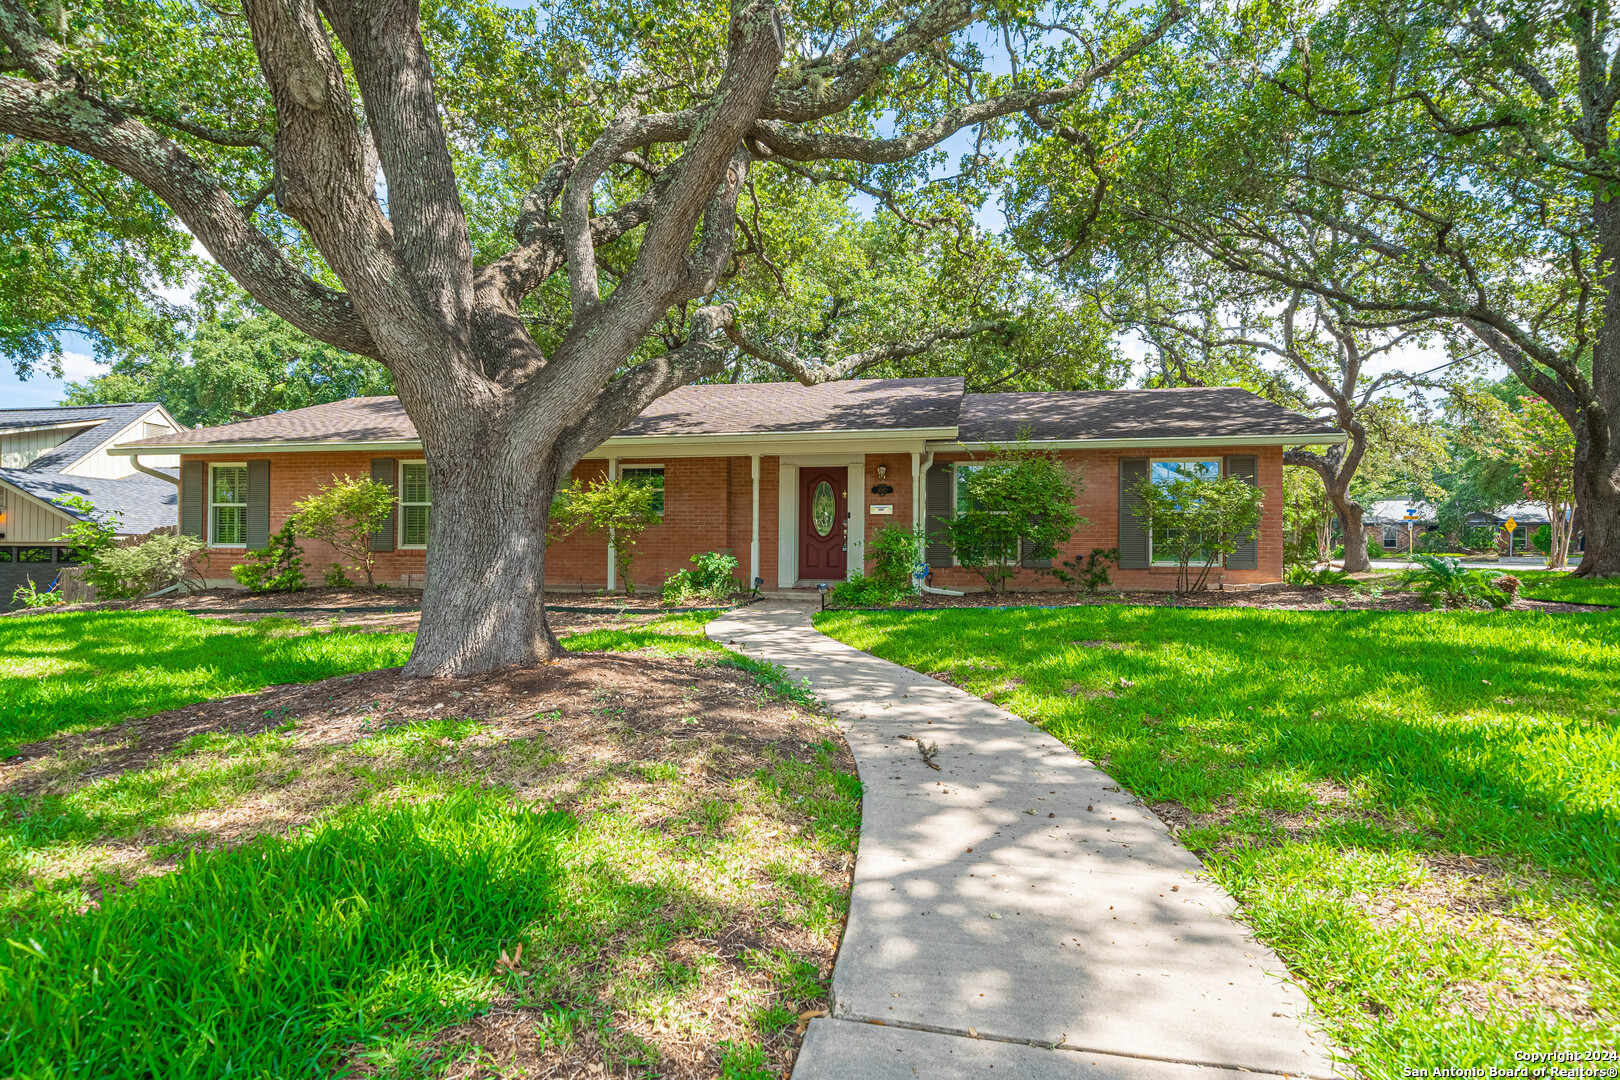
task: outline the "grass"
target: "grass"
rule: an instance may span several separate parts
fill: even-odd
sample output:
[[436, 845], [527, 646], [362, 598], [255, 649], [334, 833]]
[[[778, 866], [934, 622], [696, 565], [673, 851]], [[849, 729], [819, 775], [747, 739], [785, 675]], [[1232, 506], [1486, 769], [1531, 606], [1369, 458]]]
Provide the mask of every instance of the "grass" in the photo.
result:
[[1308, 988], [1322, 1021], [1366, 1077], [1398, 1077], [1406, 1066], [1511, 1067], [1514, 1050], [1590, 1049], [1620, 1040], [1620, 614], [1324, 612], [1078, 607], [1052, 611], [835, 612], [817, 617], [824, 632], [919, 671], [942, 672], [1055, 734], [1162, 813], [1244, 907], [1245, 917]]
[[1594, 579], [1572, 577], [1570, 573], [1559, 571], [1520, 571], [1507, 568], [1523, 582], [1522, 596], [1534, 599], [1620, 607], [1620, 578]]
[[412, 636], [346, 631], [306, 632], [290, 619], [263, 619], [247, 624], [200, 618], [178, 612], [86, 612], [0, 619], [0, 757], [10, 755], [17, 745], [66, 731], [82, 730], [226, 695], [249, 692], [280, 683], [310, 682], [342, 674], [401, 664], [408, 658]]
[[[753, 1080], [779, 1075], [798, 1013], [824, 1000], [859, 824], [859, 785], [829, 722], [812, 715], [802, 687], [701, 637], [701, 616], [575, 635], [570, 650], [638, 652], [654, 665], [676, 657], [688, 681], [710, 668], [743, 673], [743, 707], [786, 713], [814, 735], [795, 745], [747, 744], [709, 719], [714, 698], [691, 685], [689, 726], [667, 741], [627, 723], [638, 695], [606, 691], [508, 723], [449, 691], [447, 715], [411, 720], [367, 717], [361, 738], [300, 740], [312, 720], [298, 715], [255, 735], [200, 731], [148, 763], [107, 776], [75, 738], [59, 739], [51, 756], [13, 767], [0, 798], [0, 920], [11, 943], [0, 957], [0, 1075], [25, 1077], [334, 1075], [431, 1076], [484, 1059], [482, 1025], [498, 1014], [523, 1045], [572, 1074], [597, 1061], [613, 1076], [725, 1076]], [[396, 664], [409, 652], [411, 634], [307, 635], [147, 613], [78, 621], [69, 641], [29, 629], [27, 662], [63, 665], [13, 682], [37, 701], [71, 701], [56, 687], [106, 651], [131, 678], [57, 726], [67, 730], [254, 686], [253, 665], [230, 651], [270, 658], [279, 666], [259, 683], [299, 681], [362, 668], [365, 655]], [[165, 674], [144, 675], [128, 650], [178, 629], [191, 645], [158, 652]], [[578, 721], [570, 742], [552, 734], [566, 710]], [[672, 1058], [668, 1045], [699, 1047], [703, 1060]], [[521, 942], [522, 966], [496, 963]]]

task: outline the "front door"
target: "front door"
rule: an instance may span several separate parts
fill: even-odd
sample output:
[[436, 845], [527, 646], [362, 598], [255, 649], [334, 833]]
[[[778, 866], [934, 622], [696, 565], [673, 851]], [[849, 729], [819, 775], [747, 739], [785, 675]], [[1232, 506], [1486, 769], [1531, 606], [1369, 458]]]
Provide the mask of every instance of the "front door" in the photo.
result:
[[848, 468], [841, 466], [828, 467], [804, 467], [800, 468], [799, 538], [798, 543], [799, 557], [798, 576], [801, 580], [828, 581], [845, 579], [847, 564], [847, 496]]

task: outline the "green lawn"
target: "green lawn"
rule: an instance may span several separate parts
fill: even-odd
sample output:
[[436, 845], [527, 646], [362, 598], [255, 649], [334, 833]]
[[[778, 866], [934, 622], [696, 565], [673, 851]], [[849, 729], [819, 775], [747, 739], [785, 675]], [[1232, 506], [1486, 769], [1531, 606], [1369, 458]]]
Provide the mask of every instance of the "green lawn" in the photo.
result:
[[1595, 579], [1578, 578], [1561, 571], [1510, 571], [1524, 583], [1522, 594], [1528, 598], [1576, 603], [1606, 605], [1620, 607], [1620, 578]]
[[0, 619], [0, 758], [10, 754], [17, 745], [65, 731], [82, 730], [222, 696], [252, 691], [281, 683], [304, 682], [402, 664], [408, 658], [413, 635], [364, 633], [341, 628], [328, 632], [308, 633], [290, 619], [271, 618], [245, 624], [200, 618], [179, 612], [87, 612]]
[[[824, 1001], [829, 958], [847, 905], [847, 866], [859, 831], [859, 789], [845, 748], [781, 671], [734, 655], [701, 636], [702, 619], [668, 618], [646, 627], [594, 631], [566, 642], [571, 649], [633, 651], [664, 670], [665, 713], [650, 712], [644, 694], [606, 688], [522, 717], [454, 711], [463, 694], [446, 688], [434, 719], [392, 720], [383, 701], [362, 717], [294, 715], [259, 735], [196, 734], [152, 762], [111, 773], [71, 738], [52, 756], [10, 766], [0, 798], [0, 978], [0, 1075], [166, 1077], [335, 1075], [434, 1076], [486, 1054], [470, 1021], [498, 1004], [528, 1010], [515, 1032], [525, 1048], [572, 1076], [597, 1062], [612, 1076], [660, 1076], [670, 1067], [669, 1045], [706, 1048], [706, 1075], [761, 1080], [781, 1074], [798, 1012]], [[13, 620], [6, 628], [34, 673], [12, 672], [0, 710], [13, 725], [29, 714], [10, 694], [65, 705], [57, 727], [74, 728], [269, 683], [311, 679], [405, 659], [411, 634], [307, 634], [278, 620], [263, 630], [164, 614]], [[763, 742], [708, 718], [743, 708], [768, 711], [773, 725]], [[738, 668], [746, 692], [707, 693], [694, 678], [711, 669]], [[521, 943], [526, 948], [517, 972], [495, 962]], [[139, 644], [174, 637], [145, 666]], [[332, 725], [347, 719], [361, 734], [332, 738]], [[122, 676], [101, 687], [85, 671], [96, 668]], [[92, 697], [79, 709], [60, 679]]]
[[941, 672], [1053, 732], [1179, 826], [1181, 837], [1244, 906], [1246, 918], [1303, 981], [1330, 1032], [1368, 1077], [1399, 1077], [1403, 1066], [1511, 1066], [1513, 1050], [1590, 1049], [1620, 1041], [1620, 614], [1357, 613], [1098, 607], [1045, 610], [825, 613], [816, 622], [827, 634], [920, 671]]

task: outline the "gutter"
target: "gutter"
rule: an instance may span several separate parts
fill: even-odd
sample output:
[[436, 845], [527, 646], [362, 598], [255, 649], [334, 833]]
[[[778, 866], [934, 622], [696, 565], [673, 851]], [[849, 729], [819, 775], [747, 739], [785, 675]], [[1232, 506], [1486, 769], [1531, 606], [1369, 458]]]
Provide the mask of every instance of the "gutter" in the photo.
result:
[[143, 464], [137, 452], [129, 452], [129, 456], [133, 467], [139, 472], [170, 483], [179, 488], [181, 484], [179, 478], [170, 476]]
[[[1324, 432], [1304, 435], [1221, 436], [1217, 435], [1186, 437], [1083, 439], [1069, 440], [1029, 440], [1029, 446], [1045, 449], [1097, 449], [1116, 448], [1285, 446], [1346, 444], [1349, 436], [1342, 432]], [[1006, 444], [987, 442], [941, 442], [935, 444], [939, 450], [994, 450]]]

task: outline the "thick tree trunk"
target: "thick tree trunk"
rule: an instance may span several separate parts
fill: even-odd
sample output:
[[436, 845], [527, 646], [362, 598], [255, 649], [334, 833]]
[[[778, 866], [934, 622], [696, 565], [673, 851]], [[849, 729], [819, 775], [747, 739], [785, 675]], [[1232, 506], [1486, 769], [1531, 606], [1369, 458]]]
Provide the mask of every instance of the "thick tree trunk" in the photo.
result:
[[562, 651], [547, 622], [544, 606], [546, 528], [556, 481], [541, 470], [526, 471], [498, 446], [485, 443], [477, 447], [465, 445], [428, 455], [433, 502], [422, 621], [406, 674], [423, 677], [463, 676], [519, 664], [532, 664], [557, 658]]
[[1363, 509], [1360, 504], [1341, 493], [1330, 492], [1330, 496], [1336, 510], [1344, 524], [1344, 552], [1343, 569], [1351, 574], [1371, 571], [1363, 522]]
[[1590, 455], [1583, 439], [1578, 438], [1574, 473], [1576, 502], [1580, 508], [1579, 519], [1584, 529], [1586, 545], [1580, 564], [1572, 573], [1582, 577], [1605, 577], [1620, 576], [1620, 475], [1620, 462], [1592, 460], [1596, 455]]

